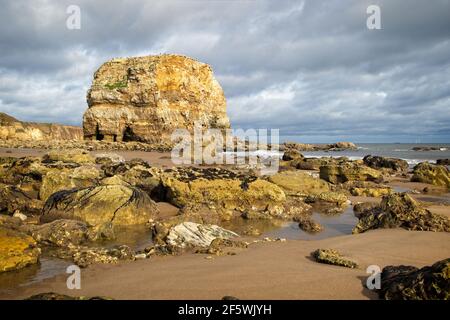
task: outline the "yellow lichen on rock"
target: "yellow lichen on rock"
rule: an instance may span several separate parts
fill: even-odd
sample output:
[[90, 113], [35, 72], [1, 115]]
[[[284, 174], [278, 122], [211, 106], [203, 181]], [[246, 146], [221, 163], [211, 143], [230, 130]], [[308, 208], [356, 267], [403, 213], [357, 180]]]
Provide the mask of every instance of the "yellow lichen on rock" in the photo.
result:
[[19, 269], [38, 262], [40, 251], [32, 237], [26, 235], [16, 231], [4, 228], [0, 226], [0, 272], [9, 271]]
[[269, 181], [277, 185], [283, 189], [287, 195], [296, 195], [300, 196], [315, 195], [325, 192], [330, 191], [329, 184], [325, 181], [318, 178], [315, 178], [309, 174], [301, 171], [285, 171], [276, 174], [269, 177]]

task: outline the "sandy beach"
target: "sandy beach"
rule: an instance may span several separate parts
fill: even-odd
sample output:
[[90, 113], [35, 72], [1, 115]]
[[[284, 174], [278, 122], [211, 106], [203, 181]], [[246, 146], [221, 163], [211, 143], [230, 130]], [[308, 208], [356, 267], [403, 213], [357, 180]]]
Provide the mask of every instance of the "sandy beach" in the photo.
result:
[[[15, 289], [8, 294], [0, 295], [1, 299], [19, 299], [42, 292], [56, 292], [70, 295], [105, 296], [117, 299], [220, 299], [224, 296], [231, 295], [243, 299], [377, 299], [377, 295], [364, 287], [367, 277], [366, 268], [370, 265], [377, 265], [382, 268], [387, 265], [411, 265], [422, 267], [450, 256], [450, 233], [416, 232], [401, 230], [375, 230], [363, 234], [343, 236], [316, 241], [294, 241], [263, 243], [254, 244], [232, 256], [224, 256], [205, 259], [206, 255], [198, 254], [187, 254], [175, 257], [158, 257], [147, 260], [111, 265], [97, 265], [82, 270], [82, 290], [68, 290], [66, 286], [66, 276], [62, 275], [28, 287]], [[310, 254], [315, 248], [336, 248], [360, 264], [360, 268], [352, 269], [317, 263], [311, 259]]]

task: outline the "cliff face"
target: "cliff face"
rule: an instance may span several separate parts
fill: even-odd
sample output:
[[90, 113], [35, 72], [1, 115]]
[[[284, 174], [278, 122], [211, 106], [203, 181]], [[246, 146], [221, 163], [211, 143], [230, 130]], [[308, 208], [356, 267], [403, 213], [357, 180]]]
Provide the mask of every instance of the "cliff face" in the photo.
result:
[[83, 136], [82, 127], [70, 126], [48, 123], [44, 123], [22, 122], [4, 113], [0, 113], [0, 140], [7, 140], [29, 141], [50, 140], [82, 140]]
[[230, 128], [229, 120], [226, 114], [226, 103], [223, 91], [213, 75], [212, 69], [208, 65], [184, 56], [172, 55], [160, 55], [120, 59], [114, 59], [103, 64], [95, 73], [92, 85], [87, 95], [87, 100], [89, 108], [85, 113], [83, 119], [84, 138], [92, 140], [157, 142], [170, 141], [170, 137], [174, 129], [181, 128], [192, 130], [195, 121], [199, 121], [205, 128]]

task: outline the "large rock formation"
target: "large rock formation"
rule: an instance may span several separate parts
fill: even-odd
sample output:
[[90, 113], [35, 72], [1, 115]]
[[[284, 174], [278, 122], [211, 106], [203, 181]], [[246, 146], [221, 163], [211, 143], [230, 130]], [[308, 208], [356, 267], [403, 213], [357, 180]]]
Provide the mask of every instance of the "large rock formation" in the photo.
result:
[[170, 141], [170, 137], [174, 129], [181, 128], [192, 130], [195, 121], [199, 121], [204, 128], [230, 128], [229, 120], [226, 114], [226, 103], [223, 91], [213, 75], [212, 69], [208, 65], [184, 56], [174, 55], [160, 55], [119, 59], [114, 59], [105, 63], [96, 71], [92, 85], [87, 95], [87, 100], [89, 108], [84, 115], [83, 120], [84, 138], [92, 140], [157, 142]]
[[4, 113], [0, 113], [0, 140], [10, 140], [27, 141], [25, 142], [33, 141], [56, 140], [83, 140], [83, 135], [82, 128], [74, 126], [60, 125], [59, 124], [47, 123], [22, 122]]

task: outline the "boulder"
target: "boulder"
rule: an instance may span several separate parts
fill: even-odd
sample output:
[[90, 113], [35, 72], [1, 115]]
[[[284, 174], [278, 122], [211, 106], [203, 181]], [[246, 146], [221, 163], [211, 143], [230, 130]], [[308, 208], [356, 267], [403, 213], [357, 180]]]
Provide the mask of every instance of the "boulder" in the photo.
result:
[[393, 193], [383, 197], [380, 206], [376, 206], [371, 210], [365, 210], [359, 214], [359, 221], [353, 230], [353, 233], [361, 233], [371, 229], [384, 228], [403, 228], [409, 230], [425, 231], [444, 232], [450, 232], [450, 221], [447, 217], [433, 213], [421, 207], [418, 202], [406, 193]]
[[323, 230], [323, 227], [312, 219], [310, 216], [306, 215], [307, 216], [299, 216], [294, 219], [295, 221], [299, 223], [299, 228], [304, 231], [310, 233], [315, 233], [319, 232]]
[[102, 186], [96, 186], [80, 189], [65, 190], [54, 193], [46, 201], [41, 218], [41, 222], [46, 222], [61, 219], [75, 219], [84, 221], [90, 226], [98, 226], [107, 223], [114, 225], [131, 225], [144, 224], [157, 215], [159, 211], [156, 205], [145, 192], [137, 188], [120, 185], [106, 185]]
[[32, 264], [36, 264], [39, 261], [40, 251], [32, 237], [20, 232], [0, 226], [0, 273], [8, 271], [20, 269]]
[[48, 172], [43, 178], [39, 194], [40, 200], [46, 201], [50, 195], [58, 191], [92, 186], [94, 184], [98, 181], [101, 175], [100, 170], [92, 165], [84, 165], [74, 169], [52, 170]]
[[437, 159], [436, 162], [437, 165], [449, 166], [450, 164], [450, 159]]
[[231, 211], [245, 212], [249, 210], [260, 213], [265, 212], [269, 214], [279, 214], [283, 209], [283, 204], [286, 199], [285, 194], [281, 188], [272, 183], [247, 174], [241, 175], [228, 170], [216, 168], [199, 169], [195, 168], [175, 168], [177, 169], [167, 169], [161, 177], [162, 185], [165, 191], [167, 201], [178, 207], [183, 207], [189, 205], [203, 205], [220, 214], [225, 220]]
[[347, 205], [348, 201], [348, 200], [347, 196], [343, 193], [339, 192], [328, 191], [330, 192], [324, 192], [307, 196], [305, 200], [306, 203], [324, 202], [330, 204], [336, 205], [340, 207]]
[[239, 235], [229, 230], [224, 229], [216, 225], [204, 225], [191, 222], [184, 222], [172, 227], [168, 232], [166, 239], [166, 243], [172, 246], [179, 247], [209, 247], [213, 240], [218, 238], [227, 239], [240, 236]]
[[0, 213], [3, 214], [13, 215], [17, 212], [25, 213], [27, 215], [39, 215], [41, 211], [43, 206], [43, 202], [37, 199], [33, 199], [25, 192], [18, 187], [14, 186], [7, 185], [0, 183]]
[[100, 153], [95, 155], [95, 163], [98, 164], [104, 165], [105, 164], [114, 164], [121, 163], [125, 162], [125, 161], [124, 157], [118, 154], [110, 153]]
[[42, 163], [51, 163], [59, 161], [66, 163], [73, 163], [82, 164], [91, 163], [91, 164], [95, 163], [95, 158], [90, 155], [88, 151], [83, 150], [79, 149], [67, 149], [63, 150], [52, 150], [43, 156]]
[[355, 262], [345, 258], [336, 250], [332, 249], [318, 249], [312, 253], [312, 256], [317, 262], [322, 263], [340, 266], [351, 268], [358, 268], [358, 264]]
[[307, 173], [299, 171], [283, 171], [269, 177], [268, 180], [273, 183], [280, 187], [284, 191], [286, 195], [292, 195], [303, 196], [321, 194], [319, 193], [330, 191], [329, 184], [325, 181], [314, 177]]
[[285, 151], [282, 157], [283, 162], [284, 161], [290, 161], [296, 159], [300, 159], [304, 158], [302, 154], [298, 150], [294, 149], [289, 149]]
[[450, 300], [450, 258], [436, 262], [431, 266], [427, 266], [420, 269], [410, 266], [387, 266], [383, 268], [381, 275], [381, 286], [378, 292], [380, 299], [391, 300]]
[[413, 175], [410, 181], [417, 182], [428, 183], [433, 185], [447, 187], [445, 188], [450, 188], [450, 174], [448, 169], [444, 166], [438, 165], [434, 165], [426, 162], [422, 162], [417, 165], [413, 168]]
[[375, 169], [388, 169], [397, 172], [404, 172], [408, 171], [409, 166], [407, 162], [407, 161], [401, 159], [376, 156], [368, 155], [363, 158], [364, 163], [368, 166]]
[[88, 108], [83, 117], [84, 139], [112, 141], [131, 141], [152, 142], [171, 141], [171, 134], [176, 129], [184, 128], [192, 132], [194, 127], [194, 122], [198, 122], [204, 128], [226, 129], [230, 127], [229, 119], [226, 114], [226, 103], [223, 91], [208, 65], [184, 56], [164, 54], [164, 55], [114, 59], [105, 63], [95, 72], [92, 85], [87, 95]]
[[69, 244], [78, 245], [86, 242], [90, 240], [88, 235], [89, 233], [89, 227], [83, 222], [81, 221], [61, 219], [63, 220], [56, 220], [52, 222], [30, 228], [30, 234], [38, 243], [46, 245], [62, 247], [68, 247]]
[[348, 162], [343, 164], [337, 165], [326, 165], [320, 167], [320, 178], [334, 184], [341, 183], [348, 181], [378, 181], [382, 179], [381, 172], [372, 168], [360, 164], [355, 162]]

